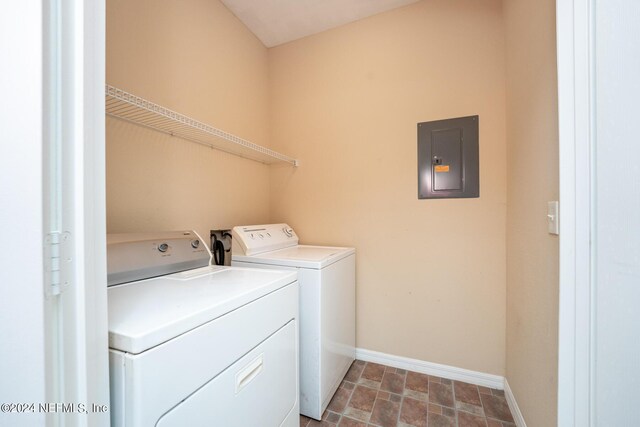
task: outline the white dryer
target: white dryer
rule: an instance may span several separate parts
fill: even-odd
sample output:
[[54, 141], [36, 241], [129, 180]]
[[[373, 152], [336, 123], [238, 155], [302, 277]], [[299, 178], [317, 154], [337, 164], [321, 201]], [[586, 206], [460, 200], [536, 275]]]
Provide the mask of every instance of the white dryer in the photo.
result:
[[268, 225], [240, 226], [232, 230], [232, 266], [297, 271], [300, 290], [300, 410], [302, 414], [319, 420], [355, 357], [355, 248], [301, 245], [295, 232], [286, 224], [272, 224]]
[[108, 292], [111, 406], [111, 426], [238, 426], [294, 427], [299, 425], [297, 327], [298, 305], [298, 287], [295, 273], [242, 268], [209, 266], [210, 254], [195, 233], [187, 231], [153, 234], [108, 235]]

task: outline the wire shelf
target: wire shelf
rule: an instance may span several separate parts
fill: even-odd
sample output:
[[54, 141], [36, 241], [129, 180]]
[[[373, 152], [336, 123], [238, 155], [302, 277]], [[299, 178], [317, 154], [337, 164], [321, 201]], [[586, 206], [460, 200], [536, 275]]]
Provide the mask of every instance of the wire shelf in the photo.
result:
[[126, 121], [222, 151], [267, 164], [283, 162], [298, 166], [297, 160], [246, 140], [176, 112], [112, 86], [106, 84], [106, 114]]

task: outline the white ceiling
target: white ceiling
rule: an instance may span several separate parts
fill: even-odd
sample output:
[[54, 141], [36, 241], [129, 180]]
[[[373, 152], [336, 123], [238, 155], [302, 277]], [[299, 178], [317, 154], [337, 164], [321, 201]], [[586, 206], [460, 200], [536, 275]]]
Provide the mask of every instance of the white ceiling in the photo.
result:
[[313, 34], [317, 33], [418, 1], [419, 0], [220, 0], [268, 47], [272, 47]]

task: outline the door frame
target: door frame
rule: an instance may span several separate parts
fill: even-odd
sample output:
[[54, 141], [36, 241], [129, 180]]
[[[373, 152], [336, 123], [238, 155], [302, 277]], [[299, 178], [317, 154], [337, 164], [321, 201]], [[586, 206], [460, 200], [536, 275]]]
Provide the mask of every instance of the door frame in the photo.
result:
[[110, 422], [109, 401], [108, 339], [106, 263], [105, 94], [106, 0], [52, 0], [43, 3], [43, 107], [44, 187], [43, 191], [45, 272], [44, 290], [48, 303], [45, 310], [48, 401], [84, 405], [84, 409], [70, 413], [62, 411], [47, 414], [47, 426], [108, 426]]
[[592, 362], [591, 357], [592, 339], [592, 263], [593, 257], [591, 243], [593, 220], [592, 210], [593, 180], [594, 112], [593, 108], [594, 86], [594, 29], [593, 22], [594, 0], [557, 0], [557, 50], [558, 72], [559, 130], [560, 249], [558, 375], [558, 426], [592, 426]]

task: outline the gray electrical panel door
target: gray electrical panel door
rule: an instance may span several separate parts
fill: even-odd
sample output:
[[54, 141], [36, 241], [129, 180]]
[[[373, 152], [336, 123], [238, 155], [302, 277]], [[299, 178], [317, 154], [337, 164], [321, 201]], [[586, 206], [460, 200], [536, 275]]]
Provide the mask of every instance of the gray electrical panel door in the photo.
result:
[[479, 116], [474, 116], [459, 118], [418, 123], [418, 199], [441, 198], [474, 198], [479, 197], [479, 148], [478, 142], [479, 126]]

